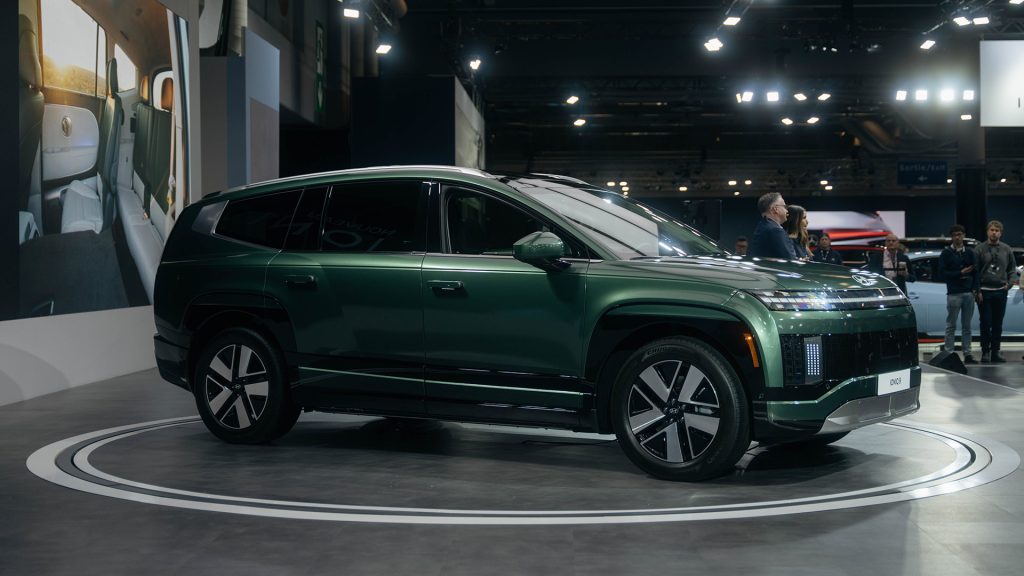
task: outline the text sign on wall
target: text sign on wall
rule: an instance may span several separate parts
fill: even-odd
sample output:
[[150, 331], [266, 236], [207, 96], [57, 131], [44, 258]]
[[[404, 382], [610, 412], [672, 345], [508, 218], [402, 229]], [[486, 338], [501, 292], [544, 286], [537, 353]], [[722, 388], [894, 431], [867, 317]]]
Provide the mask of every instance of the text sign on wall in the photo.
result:
[[904, 186], [943, 185], [947, 183], [948, 173], [947, 162], [927, 160], [925, 161], [902, 161], [897, 163], [897, 185]]

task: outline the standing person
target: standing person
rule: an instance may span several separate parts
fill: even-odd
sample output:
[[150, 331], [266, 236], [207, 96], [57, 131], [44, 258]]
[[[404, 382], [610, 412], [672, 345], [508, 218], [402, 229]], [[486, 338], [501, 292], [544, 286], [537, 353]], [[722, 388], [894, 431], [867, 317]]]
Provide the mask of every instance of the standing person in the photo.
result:
[[794, 247], [794, 251], [798, 259], [805, 260], [810, 260], [809, 237], [807, 230], [808, 226], [808, 220], [806, 216], [806, 211], [802, 206], [796, 205], [787, 205], [788, 216], [783, 226], [786, 231], [788, 236]]
[[770, 192], [761, 196], [758, 201], [758, 209], [762, 216], [754, 231], [749, 247], [748, 256], [757, 257], [789, 259], [797, 259], [793, 246], [781, 224], [786, 221], [788, 214], [785, 202], [781, 195], [776, 192]]
[[746, 236], [738, 236], [735, 241], [734, 252], [733, 254], [736, 256], [746, 256], [748, 249], [748, 240]]
[[883, 274], [898, 285], [902, 292], [907, 293], [907, 282], [914, 282], [916, 279], [910, 269], [909, 259], [902, 250], [897, 236], [890, 232], [885, 239], [885, 249], [881, 254], [873, 253], [869, 258], [867, 267], [870, 271]]
[[1007, 295], [1017, 276], [1015, 259], [1009, 246], [1001, 241], [1003, 226], [999, 220], [991, 220], [987, 227], [987, 242], [976, 245], [974, 250], [976, 258], [980, 288], [977, 294], [977, 299], [980, 316], [982, 362], [1006, 362], [1000, 354], [1002, 326], [1007, 304]]
[[812, 261], [837, 265], [843, 265], [843, 260], [841, 254], [831, 249], [831, 241], [830, 237], [827, 233], [823, 233], [819, 238], [817, 248], [812, 257]]
[[971, 323], [974, 311], [974, 295], [978, 288], [978, 278], [975, 253], [964, 246], [965, 228], [959, 224], [954, 224], [950, 229], [952, 244], [943, 249], [939, 258], [939, 273], [946, 283], [947, 289], [947, 310], [944, 349], [950, 352], [954, 350], [956, 324], [958, 314], [961, 319], [961, 346], [964, 356], [964, 362], [968, 364], [978, 363], [971, 353]]

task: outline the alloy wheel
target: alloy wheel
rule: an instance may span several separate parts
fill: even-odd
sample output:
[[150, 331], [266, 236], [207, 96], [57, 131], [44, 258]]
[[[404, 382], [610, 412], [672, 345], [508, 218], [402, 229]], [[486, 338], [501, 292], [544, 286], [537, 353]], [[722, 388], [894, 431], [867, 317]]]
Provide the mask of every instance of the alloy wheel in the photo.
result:
[[211, 413], [218, 422], [224, 427], [237, 430], [247, 429], [259, 420], [266, 408], [270, 385], [268, 373], [264, 362], [252, 348], [238, 344], [232, 344], [223, 347], [212, 357], [205, 375], [205, 397]]

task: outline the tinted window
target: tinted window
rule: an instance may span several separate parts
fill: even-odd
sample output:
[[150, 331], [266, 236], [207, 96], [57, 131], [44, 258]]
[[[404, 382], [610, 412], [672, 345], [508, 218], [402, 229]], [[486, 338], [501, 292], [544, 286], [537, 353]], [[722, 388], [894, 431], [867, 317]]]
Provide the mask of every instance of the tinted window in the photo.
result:
[[324, 204], [327, 194], [328, 187], [321, 187], [304, 190], [291, 224], [284, 248], [290, 250], [311, 251], [319, 250], [318, 244]]
[[290, 191], [229, 202], [218, 223], [216, 233], [223, 236], [276, 249], [282, 247], [294, 211], [300, 195], [300, 191]]
[[474, 192], [456, 189], [447, 191], [445, 206], [450, 252], [458, 254], [512, 255], [513, 244], [524, 236], [537, 231], [549, 231], [545, 224], [522, 211], [502, 201]]
[[412, 252], [425, 250], [425, 230], [421, 207], [422, 183], [414, 181], [398, 182], [357, 183], [332, 186], [324, 220], [324, 231], [321, 246], [323, 251], [346, 252]]

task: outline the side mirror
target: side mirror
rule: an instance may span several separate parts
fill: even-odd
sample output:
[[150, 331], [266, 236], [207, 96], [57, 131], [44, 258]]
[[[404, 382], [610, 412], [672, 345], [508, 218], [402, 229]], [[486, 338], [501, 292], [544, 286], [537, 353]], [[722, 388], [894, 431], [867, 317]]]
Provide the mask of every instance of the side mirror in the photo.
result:
[[571, 264], [561, 259], [565, 252], [564, 242], [555, 234], [548, 232], [534, 232], [515, 242], [513, 246], [513, 255], [515, 259], [549, 271], [565, 270]]

